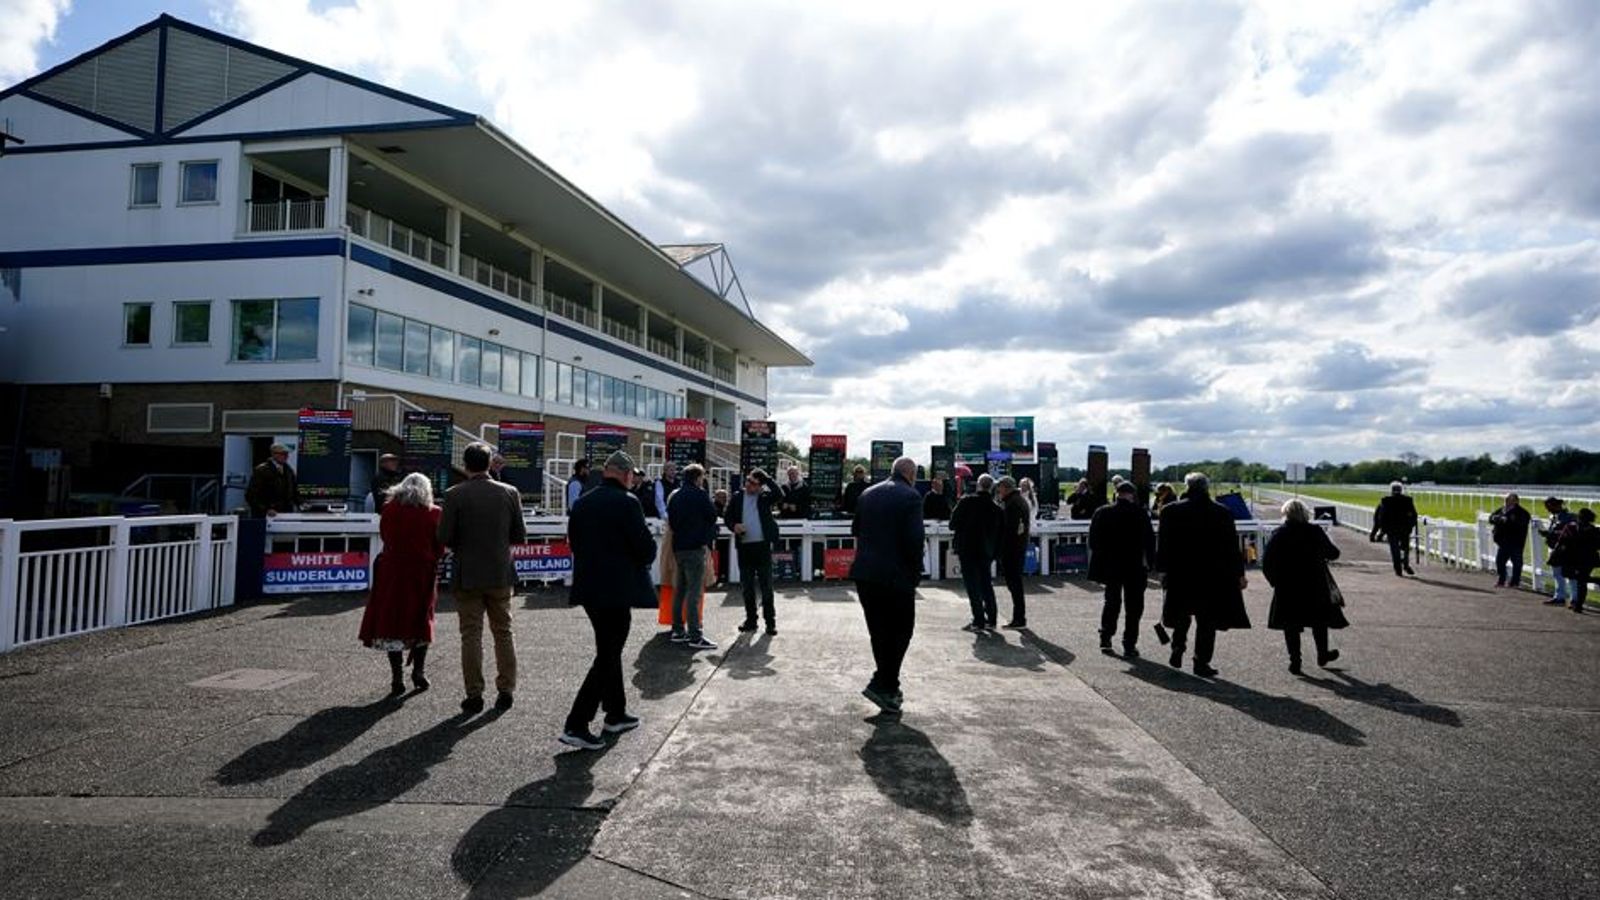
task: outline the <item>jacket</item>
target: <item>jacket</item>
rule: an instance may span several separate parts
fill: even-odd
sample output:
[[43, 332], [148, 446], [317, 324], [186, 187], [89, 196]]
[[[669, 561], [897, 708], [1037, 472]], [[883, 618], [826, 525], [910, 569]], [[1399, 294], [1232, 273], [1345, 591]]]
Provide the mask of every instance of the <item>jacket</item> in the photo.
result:
[[998, 551], [999, 534], [1001, 526], [1001, 511], [990, 492], [978, 492], [962, 497], [957, 503], [950, 517], [950, 527], [954, 535], [953, 545], [960, 559], [986, 562], [993, 559]]
[[923, 498], [923, 516], [925, 520], [940, 521], [948, 520], [951, 516], [952, 512], [951, 504], [948, 495], [930, 490]]
[[293, 468], [285, 463], [280, 470], [274, 460], [267, 460], [254, 468], [246, 490], [246, 501], [254, 518], [263, 518], [269, 510], [273, 512], [295, 512], [300, 502], [296, 473]]
[[1068, 499], [1070, 518], [1074, 520], [1091, 520], [1094, 511], [1106, 505], [1103, 497], [1097, 497], [1090, 491], [1075, 491]]
[[706, 491], [688, 482], [671, 494], [667, 501], [668, 520], [672, 535], [672, 550], [677, 551], [687, 551], [709, 547], [718, 535], [717, 514], [714, 504]]
[[1091, 581], [1103, 584], [1143, 583], [1154, 560], [1156, 546], [1155, 533], [1149, 516], [1138, 502], [1120, 500], [1096, 511], [1092, 518], [1088, 535], [1089, 553], [1088, 576]]
[[449, 488], [445, 495], [438, 531], [438, 540], [454, 551], [452, 586], [468, 590], [509, 587], [517, 584], [509, 546], [527, 542], [519, 492], [514, 487], [492, 480], [485, 474], [472, 477]]
[[856, 554], [850, 570], [850, 578], [859, 582], [868, 582], [906, 591], [914, 591], [921, 578], [925, 536], [921, 497], [914, 487], [898, 477], [892, 477], [861, 492], [851, 530], [857, 541]]
[[860, 496], [870, 485], [865, 480], [861, 481], [852, 480], [843, 487], [840, 505], [840, 509], [847, 515], [854, 515], [857, 510]]
[[1492, 513], [1489, 519], [1491, 524], [1493, 541], [1498, 546], [1521, 552], [1526, 543], [1532, 519], [1530, 511], [1520, 505], [1516, 507], [1503, 507]]
[[780, 517], [788, 519], [809, 519], [811, 512], [811, 489], [808, 481], [802, 480], [796, 484], [785, 483], [781, 488]]
[[998, 550], [1002, 556], [1015, 556], [1026, 553], [1032, 526], [1032, 507], [1019, 492], [1013, 491], [1001, 503], [1001, 518]]
[[381, 513], [388, 499], [387, 493], [405, 477], [403, 473], [396, 471], [391, 472], [380, 468], [377, 474], [371, 479], [369, 490], [373, 499], [373, 511]]
[[1344, 628], [1348, 623], [1342, 610], [1333, 604], [1327, 562], [1339, 558], [1340, 552], [1320, 526], [1304, 522], [1288, 522], [1274, 532], [1264, 548], [1262, 563], [1263, 576], [1274, 589], [1267, 627], [1281, 630], [1311, 627]]
[[1403, 494], [1391, 494], [1382, 498], [1375, 510], [1374, 519], [1373, 535], [1383, 532], [1392, 539], [1402, 541], [1407, 540], [1415, 529], [1418, 522], [1418, 515], [1413, 498]]
[[1592, 571], [1600, 567], [1600, 529], [1589, 523], [1575, 522], [1562, 530], [1557, 544], [1550, 554], [1550, 565], [1560, 567], [1564, 574], [1572, 575]]
[[434, 619], [438, 562], [444, 551], [437, 538], [437, 526], [442, 514], [438, 507], [423, 508], [404, 504], [388, 504], [380, 516], [380, 533], [384, 546], [374, 562], [372, 585], [358, 635], [367, 644], [380, 640], [396, 640], [431, 643], [434, 638]]
[[617, 481], [606, 477], [601, 485], [580, 497], [569, 515], [568, 537], [574, 560], [573, 580], [569, 598], [570, 604], [603, 609], [624, 609], [634, 607], [655, 607], [657, 603], [649, 572], [656, 553], [656, 542], [646, 522], [639, 500]]
[[1232, 513], [1204, 492], [1192, 491], [1162, 509], [1157, 534], [1156, 566], [1163, 574], [1164, 599], [1163, 622], [1169, 627], [1178, 627], [1185, 616], [1193, 616], [1202, 623], [1218, 630], [1251, 627], [1238, 581], [1244, 574], [1244, 564]]
[[[764, 486], [756, 500], [761, 530], [767, 544], [776, 545], [779, 539], [778, 528], [772, 509], [774, 500], [779, 492], [779, 488], [770, 476], [764, 476], [763, 481]], [[741, 490], [730, 497], [724, 512], [724, 522], [731, 531], [738, 525], [744, 523], [744, 492]], [[742, 542], [736, 532], [735, 543]]]

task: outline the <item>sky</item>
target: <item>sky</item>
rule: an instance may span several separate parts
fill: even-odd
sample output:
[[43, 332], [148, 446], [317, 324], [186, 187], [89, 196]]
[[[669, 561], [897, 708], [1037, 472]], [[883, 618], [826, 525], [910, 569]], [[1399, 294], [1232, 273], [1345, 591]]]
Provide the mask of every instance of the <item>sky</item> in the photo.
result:
[[1158, 464], [1232, 455], [1271, 463], [1509, 452], [1515, 445], [1600, 447], [1600, 4], [1592, 0], [1086, 3], [701, 0], [657, 3], [400, 0], [191, 0], [163, 5], [123, 0], [0, 0], [0, 81], [10, 84], [165, 12], [483, 115], [653, 240], [725, 242], [759, 318], [816, 361], [812, 369], [774, 372], [770, 403], [781, 434], [804, 446], [811, 433], [848, 433], [854, 455], [873, 439], [901, 439], [918, 456], [940, 440], [944, 415], [1035, 415], [1039, 437], [1069, 448], [1100, 442], [1120, 461], [1132, 445], [1152, 448]]

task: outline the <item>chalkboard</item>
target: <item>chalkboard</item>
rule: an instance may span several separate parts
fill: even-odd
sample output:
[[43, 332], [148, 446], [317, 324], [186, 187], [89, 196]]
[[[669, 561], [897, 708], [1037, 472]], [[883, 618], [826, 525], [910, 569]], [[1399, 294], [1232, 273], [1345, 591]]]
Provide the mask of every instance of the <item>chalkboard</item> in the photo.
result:
[[1057, 446], [1052, 442], [1040, 442], [1036, 445], [1039, 470], [1039, 478], [1036, 492], [1040, 499], [1041, 508], [1054, 509], [1059, 507], [1061, 499], [1058, 465], [1059, 461]]
[[840, 494], [843, 486], [847, 437], [843, 435], [812, 435], [808, 467], [812, 494], [812, 519], [839, 519]]
[[544, 423], [501, 420], [498, 433], [499, 452], [506, 462], [500, 473], [501, 479], [517, 489], [525, 502], [536, 503], [543, 501], [544, 435]]
[[350, 443], [354, 414], [349, 410], [319, 410], [306, 408], [299, 411], [298, 476], [299, 489], [303, 499], [343, 500], [349, 497], [351, 460]]
[[1108, 454], [1106, 448], [1101, 445], [1089, 445], [1086, 463], [1087, 477], [1091, 494], [1096, 498], [1096, 505], [1103, 505], [1106, 501], [1106, 496], [1108, 473]]
[[405, 411], [402, 425], [403, 465], [406, 470], [425, 474], [433, 483], [435, 495], [440, 496], [447, 490], [451, 482], [453, 439], [453, 414], [446, 412], [429, 412]]
[[587, 425], [585, 433], [585, 454], [590, 464], [589, 487], [597, 487], [603, 482], [603, 469], [606, 459], [614, 452], [625, 449], [629, 432], [626, 427], [602, 425]]
[[673, 463], [679, 471], [691, 463], [698, 463], [704, 466], [706, 461], [706, 441], [707, 429], [705, 420], [683, 418], [685, 419], [667, 419], [665, 423], [666, 461]]
[[746, 475], [755, 468], [760, 468], [773, 477], [777, 478], [778, 452], [775, 421], [766, 420], [744, 420], [741, 426], [740, 458], [741, 476]]
[[930, 480], [934, 477], [943, 477], [948, 480], [952, 477], [954, 470], [954, 454], [952, 448], [946, 445], [934, 445], [931, 449], [931, 459], [928, 473]]
[[1131, 471], [1132, 479], [1138, 490], [1139, 503], [1144, 509], [1148, 507], [1151, 488], [1151, 455], [1149, 450], [1144, 448], [1133, 448], [1131, 458]]
[[869, 477], [871, 481], [876, 482], [887, 479], [890, 475], [894, 461], [903, 455], [903, 441], [889, 441], [875, 440], [870, 442], [869, 469]]

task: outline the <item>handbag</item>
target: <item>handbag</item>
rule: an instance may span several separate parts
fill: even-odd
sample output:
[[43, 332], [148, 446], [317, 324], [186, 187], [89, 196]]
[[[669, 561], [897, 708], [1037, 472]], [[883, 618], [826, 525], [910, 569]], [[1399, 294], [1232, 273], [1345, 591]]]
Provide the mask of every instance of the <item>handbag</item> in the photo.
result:
[[1341, 608], [1345, 607], [1345, 599], [1331, 572], [1331, 568], [1324, 562], [1323, 566], [1330, 602], [1334, 607]]

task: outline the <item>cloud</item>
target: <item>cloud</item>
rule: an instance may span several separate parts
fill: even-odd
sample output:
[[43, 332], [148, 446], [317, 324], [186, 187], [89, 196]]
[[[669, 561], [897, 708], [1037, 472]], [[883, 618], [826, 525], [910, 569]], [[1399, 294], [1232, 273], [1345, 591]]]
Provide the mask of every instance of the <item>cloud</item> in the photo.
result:
[[1471, 320], [1482, 333], [1491, 336], [1548, 336], [1587, 326], [1600, 317], [1600, 243], [1552, 252], [1540, 250], [1492, 261], [1457, 284], [1446, 310]]
[[1361, 391], [1396, 385], [1408, 380], [1420, 380], [1427, 367], [1426, 360], [1414, 357], [1376, 358], [1368, 347], [1353, 341], [1339, 341], [1330, 349], [1312, 359], [1309, 371], [1291, 378], [1290, 382], [1311, 391]]
[[70, 9], [70, 0], [0, 0], [0, 83], [7, 83], [25, 78], [39, 71], [39, 45], [53, 39], [58, 22]]

